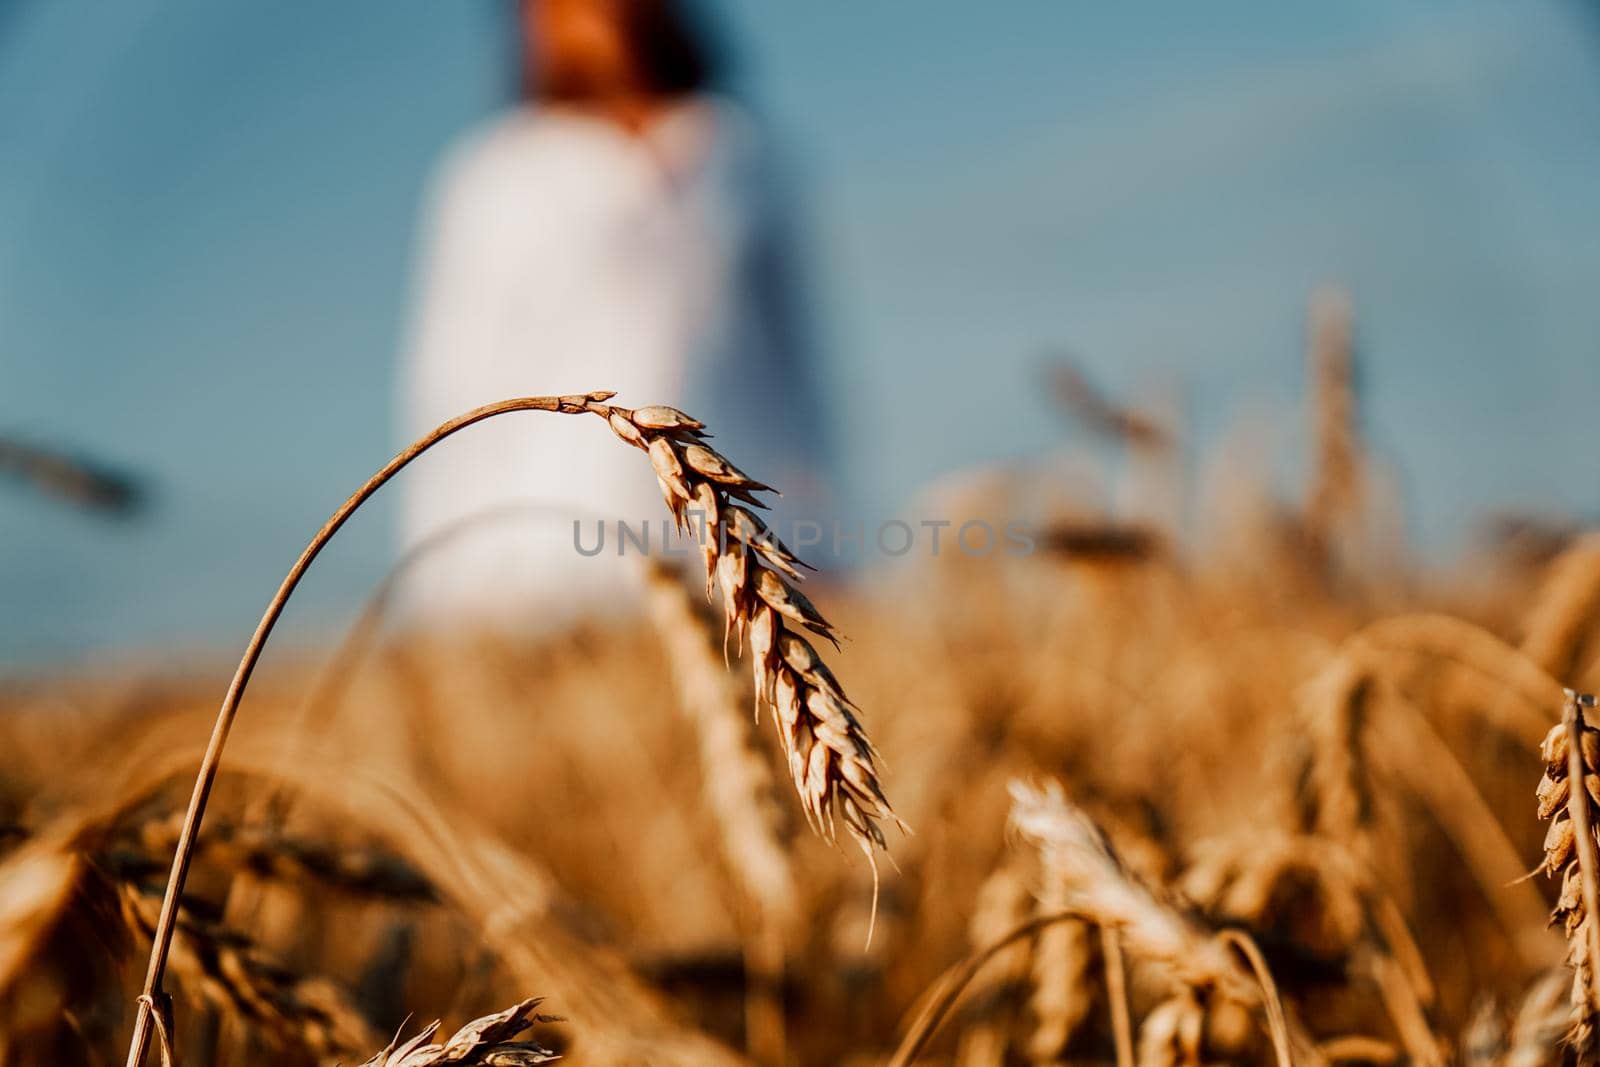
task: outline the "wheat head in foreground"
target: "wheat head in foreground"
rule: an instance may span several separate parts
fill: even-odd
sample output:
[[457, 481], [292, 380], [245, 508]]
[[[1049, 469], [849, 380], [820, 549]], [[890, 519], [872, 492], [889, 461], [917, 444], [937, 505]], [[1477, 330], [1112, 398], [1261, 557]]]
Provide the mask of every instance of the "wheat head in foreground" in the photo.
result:
[[218, 712], [184, 820], [152, 938], [152, 947], [129, 1048], [127, 1067], [141, 1066], [159, 1016], [156, 1012], [196, 838], [238, 708], [270, 634], [312, 562], [362, 504], [417, 457], [446, 438], [484, 420], [513, 412], [598, 415], [623, 440], [647, 453], [680, 530], [697, 521], [710, 590], [713, 579], [721, 584], [727, 636], [748, 634], [757, 686], [757, 706], [772, 706], [794, 782], [811, 825], [832, 840], [837, 816], [876, 868], [874, 848], [887, 847], [877, 821], [885, 818], [903, 826], [890, 810], [879, 783], [874, 752], [835, 677], [796, 627], [834, 640], [834, 630], [802, 594], [779, 575], [798, 580], [800, 563], [747, 507], [763, 507], [756, 494], [771, 489], [745, 475], [705, 443], [704, 425], [679, 410], [659, 405], [630, 409], [606, 403], [615, 393], [600, 391], [583, 394], [516, 398], [480, 407], [442, 424], [398, 453], [337, 509], [291, 567], [253, 633]]
[[705, 443], [704, 425], [672, 407], [649, 407], [631, 410], [599, 404], [616, 436], [648, 453], [666, 502], [681, 532], [693, 532], [704, 560], [708, 599], [720, 584], [727, 636], [740, 645], [747, 634], [759, 709], [771, 707], [796, 790], [811, 826], [832, 841], [838, 819], [872, 861], [875, 848], [887, 847], [877, 821], [895, 818], [880, 786], [873, 749], [837, 679], [799, 630], [805, 629], [836, 644], [836, 632], [804, 595], [784, 579], [801, 580], [800, 562], [750, 509], [764, 506], [755, 494], [771, 489], [745, 475]]
[[495, 1067], [526, 1067], [555, 1061], [560, 1056], [532, 1042], [509, 1040], [536, 1023], [559, 1021], [558, 1017], [541, 1015], [535, 1012], [541, 998], [531, 998], [504, 1011], [469, 1022], [443, 1044], [430, 1043], [441, 1022], [435, 1021], [403, 1044], [396, 1040], [364, 1063], [361, 1067], [442, 1067], [446, 1065], [491, 1065]]
[[1583, 709], [1595, 707], [1595, 698], [1567, 690], [1564, 721], [1551, 729], [1540, 748], [1547, 767], [1537, 789], [1539, 818], [1551, 820], [1545, 841], [1545, 857], [1539, 869], [1549, 875], [1562, 875], [1562, 889], [1550, 922], [1560, 925], [1568, 942], [1567, 960], [1573, 972], [1571, 992], [1572, 1022], [1569, 1040], [1582, 1064], [1596, 1061], [1597, 1024], [1600, 1020], [1600, 974], [1595, 967], [1600, 958], [1600, 927], [1596, 926], [1597, 880], [1595, 817], [1590, 803], [1600, 803], [1600, 732], [1585, 723]]

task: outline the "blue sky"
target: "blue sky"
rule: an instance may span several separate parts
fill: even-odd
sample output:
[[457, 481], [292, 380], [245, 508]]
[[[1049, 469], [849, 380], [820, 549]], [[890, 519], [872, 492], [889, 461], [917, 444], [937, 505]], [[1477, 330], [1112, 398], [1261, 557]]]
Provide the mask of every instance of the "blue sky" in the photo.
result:
[[[1034, 388], [1039, 353], [1067, 347], [1102, 380], [1124, 390], [1164, 376], [1184, 381], [1203, 443], [1247, 412], [1271, 412], [1293, 457], [1305, 296], [1321, 281], [1344, 283], [1355, 297], [1373, 440], [1401, 471], [1418, 540], [1441, 552], [1461, 543], [1476, 513], [1500, 505], [1594, 514], [1600, 493], [1589, 409], [1600, 395], [1600, 28], [1577, 3], [1531, 0], [1092, 4], [1049, 0], [880, 2], [725, 0], [709, 5], [740, 59], [740, 86], [781, 137], [801, 194], [829, 374], [861, 497], [888, 509], [944, 470], [1056, 448], [1069, 438]], [[501, 104], [508, 80], [505, 0], [345, 0], [338, 4], [233, 0], [2, 0], [0, 21], [0, 428], [42, 439], [69, 441], [155, 474], [158, 506], [138, 525], [96, 522], [0, 486], [0, 660], [176, 642], [237, 644], [311, 529], [394, 448], [388, 413], [418, 202], [429, 164], [462, 128]], [[382, 501], [322, 561], [305, 587], [297, 633], [339, 619], [382, 572], [391, 551]]]

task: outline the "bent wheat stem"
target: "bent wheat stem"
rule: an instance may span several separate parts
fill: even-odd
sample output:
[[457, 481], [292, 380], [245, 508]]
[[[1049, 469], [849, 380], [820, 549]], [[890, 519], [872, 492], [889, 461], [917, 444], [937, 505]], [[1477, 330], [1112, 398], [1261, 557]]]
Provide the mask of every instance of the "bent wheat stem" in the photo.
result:
[[1248, 962], [1260, 986], [1265, 1014], [1274, 1051], [1279, 1067], [1292, 1067], [1292, 1058], [1287, 1018], [1277, 986], [1261, 950], [1245, 931], [1234, 929], [1219, 931], [1218, 939], [1237, 950]]
[[151, 1003], [159, 998], [174, 935], [179, 901], [187, 878], [196, 837], [219, 768], [221, 756], [244, 693], [268, 639], [288, 601], [311, 564], [357, 509], [400, 471], [433, 445], [479, 421], [513, 411], [583, 412], [609, 398], [613, 393], [595, 393], [580, 397], [525, 397], [480, 407], [445, 423], [401, 451], [354, 493], [333, 514], [294, 563], [266, 609], [248, 643], [221, 705], [195, 783], [180, 834], [152, 939], [152, 947], [129, 1048], [127, 1067], [141, 1067], [151, 1036]]
[[1110, 1006], [1117, 1067], [1134, 1067], [1134, 1047], [1125, 964], [1118, 932], [1111, 928], [1101, 926], [1100, 933], [1107, 996]]
[[811, 824], [831, 838], [836, 816], [873, 861], [873, 847], [885, 847], [878, 819], [896, 821], [880, 788], [873, 750], [838, 683], [813, 646], [796, 632], [802, 628], [832, 640], [833, 628], [780, 574], [798, 579], [798, 561], [744, 505], [761, 506], [756, 494], [771, 488], [749, 478], [704, 443], [703, 424], [673, 408], [657, 406], [629, 409], [606, 404], [615, 393], [601, 391], [577, 395], [515, 398], [477, 408], [439, 426], [397, 454], [336, 510], [295, 562], [266, 609], [246, 647], [215, 721], [184, 819], [152, 939], [152, 947], [127, 1058], [127, 1067], [141, 1067], [151, 1036], [151, 1005], [159, 998], [196, 837], [242, 697], [267, 640], [306, 570], [359, 507], [422, 453], [449, 436], [486, 419], [519, 410], [603, 417], [617, 438], [647, 453], [671, 512], [682, 529], [692, 517], [701, 520], [701, 551], [706, 563], [709, 595], [713, 579], [721, 582], [728, 635], [749, 636], [759, 701], [773, 708], [796, 787]]
[[974, 953], [946, 973], [923, 1009], [910, 1026], [886, 1067], [905, 1067], [914, 1062], [932, 1039], [962, 992], [988, 961], [1012, 944], [1057, 924], [1070, 921], [1084, 921], [1090, 917], [1083, 911], [1074, 909], [1039, 916], [1020, 924], [981, 950]]

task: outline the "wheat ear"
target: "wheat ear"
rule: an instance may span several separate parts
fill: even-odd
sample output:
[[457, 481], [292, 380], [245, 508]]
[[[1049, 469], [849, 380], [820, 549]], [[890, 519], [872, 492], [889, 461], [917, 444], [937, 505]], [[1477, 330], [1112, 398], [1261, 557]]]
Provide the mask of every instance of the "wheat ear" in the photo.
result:
[[668, 507], [681, 530], [694, 529], [705, 568], [708, 599], [720, 586], [726, 636], [741, 644], [748, 635], [758, 708], [772, 708], [795, 788], [811, 826], [832, 841], [838, 819], [875, 865], [875, 848], [887, 847], [877, 821], [886, 819], [904, 827], [890, 809], [879, 782], [874, 751], [838, 681], [802, 630], [837, 644], [836, 630], [787, 579], [800, 580], [802, 564], [750, 509], [763, 506], [756, 495], [771, 488], [748, 477], [705, 444], [704, 425], [674, 409], [657, 407], [634, 410], [608, 408], [608, 422], [619, 438], [647, 452]]
[[835, 812], [875, 866], [874, 848], [886, 847], [878, 819], [897, 822], [880, 787], [872, 749], [835, 677], [796, 627], [833, 639], [834, 631], [807, 599], [779, 576], [799, 577], [799, 562], [742, 503], [760, 507], [757, 493], [768, 490], [704, 444], [703, 423], [664, 405], [631, 409], [606, 404], [614, 392], [598, 391], [579, 395], [514, 398], [481, 407], [446, 422], [403, 449], [338, 508], [297, 559], [267, 607], [244, 652], [215, 721], [184, 820], [152, 940], [152, 948], [130, 1042], [126, 1067], [141, 1067], [151, 1036], [153, 1006], [159, 1002], [180, 900], [192, 858], [194, 844], [239, 704], [267, 641], [289, 599], [313, 561], [361, 505], [418, 456], [449, 436], [486, 419], [519, 411], [600, 416], [621, 439], [647, 453], [669, 507], [681, 526], [698, 516], [708, 577], [721, 583], [728, 635], [749, 633], [759, 699], [773, 706], [796, 787], [811, 824], [832, 838]]
[[1596, 1029], [1600, 1014], [1600, 929], [1596, 856], [1595, 827], [1590, 801], [1600, 802], [1600, 732], [1586, 725], [1582, 708], [1596, 706], [1595, 697], [1567, 690], [1563, 724], [1551, 729], [1540, 751], [1547, 765], [1537, 791], [1539, 818], [1550, 820], [1541, 870], [1550, 875], [1562, 873], [1562, 890], [1551, 921], [1561, 925], [1568, 942], [1568, 962], [1573, 972], [1571, 999], [1575, 1012], [1570, 1039], [1581, 1063], [1593, 1062], [1596, 1054]]
[[1591, 534], [1581, 537], [1550, 563], [1536, 595], [1532, 609], [1524, 620], [1524, 636], [1520, 649], [1551, 674], [1565, 676], [1573, 674], [1583, 666], [1580, 658], [1590, 633], [1590, 624], [1600, 600], [1600, 535]]
[[536, 1010], [542, 1000], [532, 997], [504, 1011], [469, 1022], [442, 1044], [430, 1042], [441, 1026], [437, 1019], [403, 1044], [397, 1039], [364, 1063], [361, 1067], [442, 1067], [446, 1065], [481, 1065], [488, 1067], [529, 1067], [552, 1062], [559, 1058], [556, 1054], [530, 1041], [512, 1041], [515, 1037], [534, 1024], [560, 1021], [559, 1017], [538, 1014]]

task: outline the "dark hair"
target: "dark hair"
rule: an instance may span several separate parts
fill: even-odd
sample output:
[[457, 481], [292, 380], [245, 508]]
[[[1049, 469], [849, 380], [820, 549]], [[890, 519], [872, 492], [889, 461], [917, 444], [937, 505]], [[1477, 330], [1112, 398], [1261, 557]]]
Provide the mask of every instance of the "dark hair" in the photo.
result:
[[[714, 86], [720, 73], [714, 52], [706, 35], [685, 10], [685, 5], [677, 0], [611, 0], [617, 12], [622, 33], [648, 93], [666, 97], [688, 95]], [[532, 100], [565, 99], [567, 86], [551, 80], [524, 57], [524, 94]]]

